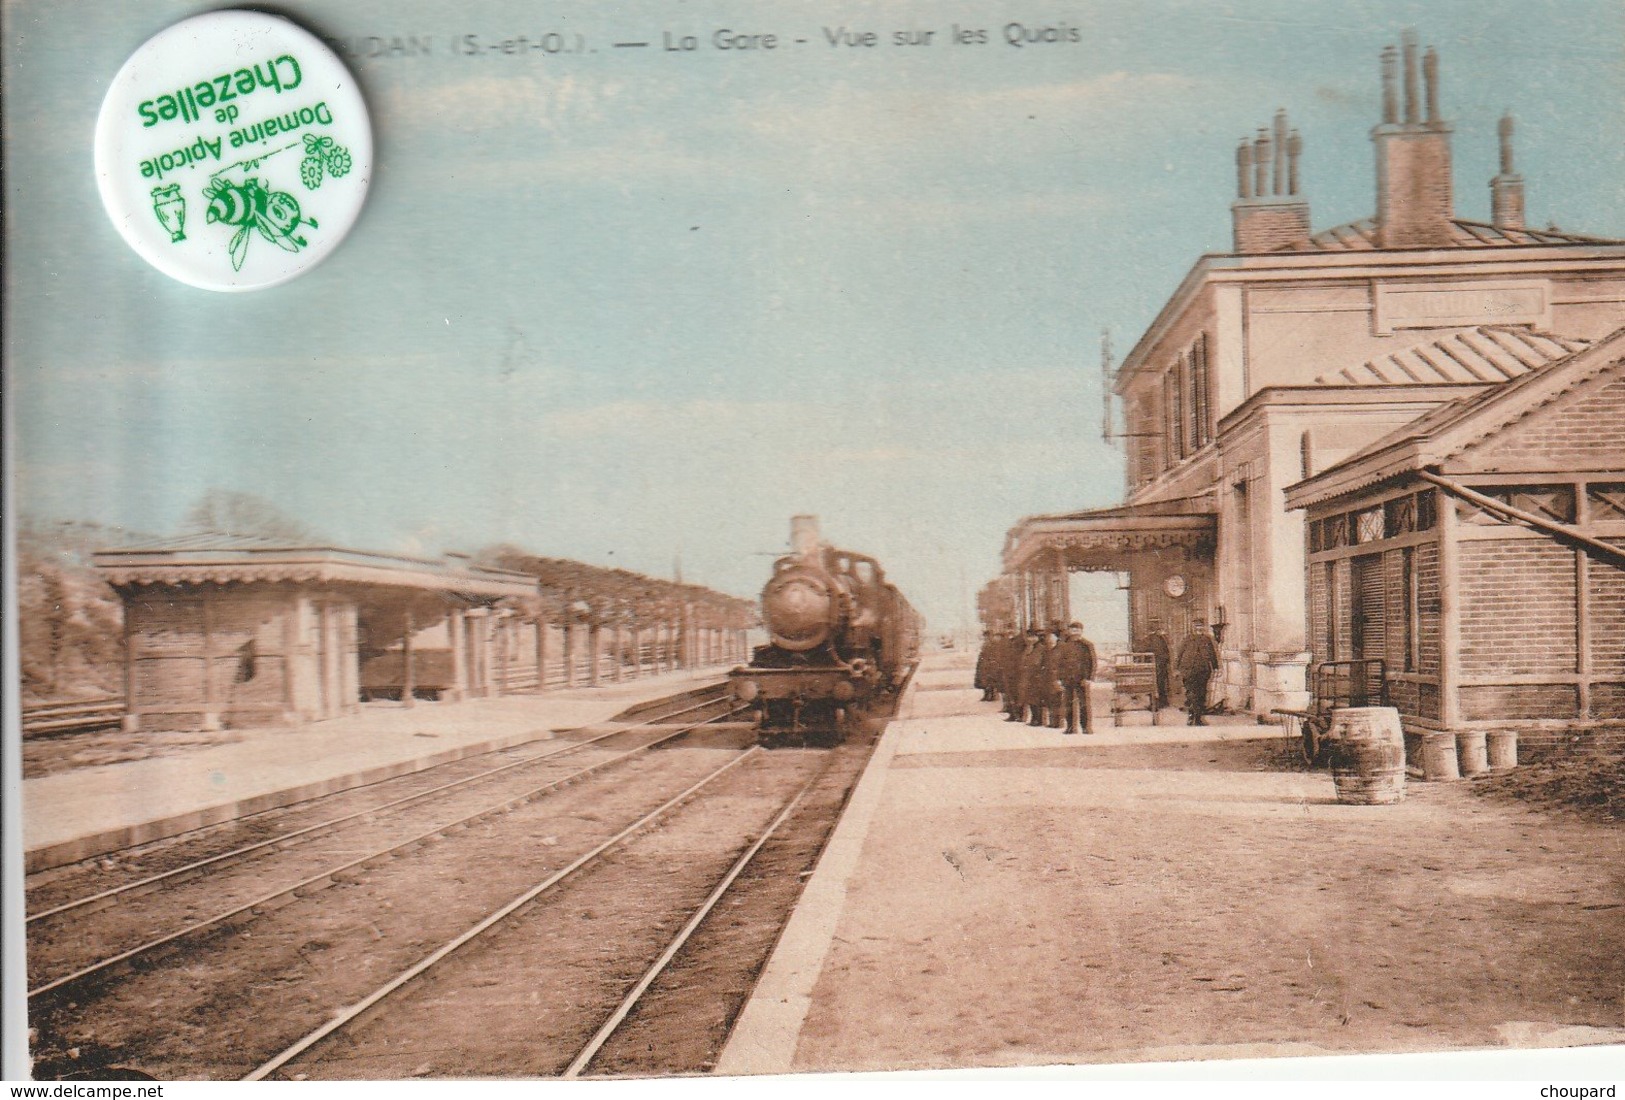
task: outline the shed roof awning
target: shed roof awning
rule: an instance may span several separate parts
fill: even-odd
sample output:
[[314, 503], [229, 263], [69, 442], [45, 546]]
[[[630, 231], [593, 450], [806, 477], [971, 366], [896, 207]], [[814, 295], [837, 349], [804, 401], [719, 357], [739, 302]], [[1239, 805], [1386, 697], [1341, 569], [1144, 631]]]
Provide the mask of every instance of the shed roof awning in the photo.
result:
[[1016, 572], [1037, 566], [1061, 563], [1068, 571], [1127, 571], [1136, 554], [1179, 547], [1195, 554], [1212, 554], [1216, 541], [1216, 516], [1195, 500], [1185, 499], [1060, 514], [1027, 516], [1007, 533], [1003, 556], [1005, 571]]
[[330, 547], [277, 544], [269, 540], [217, 539], [182, 539], [150, 546], [96, 551], [93, 562], [112, 586], [179, 585], [294, 582], [303, 584], [368, 586], [443, 593], [477, 601], [529, 596], [536, 591], [535, 579], [520, 573], [474, 566], [461, 556], [431, 559]]

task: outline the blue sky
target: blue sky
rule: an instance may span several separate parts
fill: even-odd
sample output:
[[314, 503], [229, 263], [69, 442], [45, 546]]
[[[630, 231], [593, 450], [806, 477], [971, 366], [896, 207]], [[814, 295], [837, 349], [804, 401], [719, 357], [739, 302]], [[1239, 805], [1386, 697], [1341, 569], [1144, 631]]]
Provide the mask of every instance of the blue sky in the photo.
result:
[[[328, 38], [419, 35], [431, 56], [352, 61], [373, 113], [379, 165], [361, 224], [326, 264], [283, 288], [219, 296], [171, 282], [129, 251], [102, 212], [91, 170], [89, 139], [107, 81], [140, 41], [201, 5], [9, 0], [6, 21], [6, 350], [21, 510], [164, 533], [209, 486], [257, 493], [347, 545], [428, 552], [509, 540], [542, 552], [667, 575], [680, 552], [686, 578], [750, 595], [797, 511], [820, 513], [829, 538], [876, 555], [939, 628], [957, 626], [966, 596], [996, 571], [1003, 532], [1021, 515], [1113, 503], [1122, 493], [1121, 457], [1100, 441], [1099, 331], [1129, 347], [1198, 255], [1228, 248], [1235, 143], [1284, 106], [1304, 136], [1303, 179], [1317, 229], [1371, 214], [1378, 52], [1408, 25], [1441, 52], [1444, 114], [1455, 123], [1457, 214], [1486, 219], [1498, 115], [1514, 112], [1531, 223], [1625, 238], [1625, 10], [1616, 2], [927, 3], [283, 4], [281, 10]], [[582, 36], [598, 52], [562, 57], [455, 56], [450, 44], [467, 33], [488, 41], [555, 29]], [[766, 55], [708, 49], [720, 27], [810, 39]], [[1001, 40], [1009, 22], [1078, 28], [1079, 42], [1014, 48]], [[701, 40], [690, 56], [608, 47], [668, 31]], [[879, 48], [832, 50], [821, 37], [838, 26], [881, 32]], [[953, 23], [990, 31], [986, 47], [941, 43]], [[931, 48], [891, 47], [897, 29], [936, 29]]]

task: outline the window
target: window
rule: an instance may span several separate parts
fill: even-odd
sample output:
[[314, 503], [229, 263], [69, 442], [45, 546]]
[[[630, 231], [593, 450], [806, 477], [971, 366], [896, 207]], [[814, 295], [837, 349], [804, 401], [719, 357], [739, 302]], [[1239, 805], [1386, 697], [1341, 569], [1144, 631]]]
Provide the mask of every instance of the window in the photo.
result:
[[1169, 371], [1163, 377], [1163, 466], [1164, 470], [1172, 468], [1181, 456], [1179, 452], [1179, 424], [1177, 390], [1173, 373]]
[[1593, 522], [1618, 522], [1625, 519], [1625, 483], [1593, 483], [1588, 488], [1588, 505]]
[[1384, 516], [1385, 526], [1391, 537], [1412, 533], [1415, 529], [1415, 496], [1403, 496], [1384, 503]]
[[1437, 523], [1436, 504], [1436, 493], [1432, 489], [1419, 493], [1416, 498], [1415, 525], [1417, 531], [1424, 531], [1433, 529]]
[[1185, 406], [1185, 393], [1180, 369], [1177, 365], [1169, 372], [1170, 390], [1172, 399], [1170, 428], [1174, 443], [1175, 455], [1182, 460], [1187, 454], [1186, 439], [1184, 428]]
[[1323, 532], [1321, 550], [1333, 550], [1350, 544], [1349, 533], [1349, 513], [1340, 513], [1321, 520]]
[[1197, 338], [1190, 351], [1190, 365], [1193, 387], [1193, 424], [1197, 447], [1203, 446], [1212, 441], [1214, 434], [1214, 422], [1211, 391], [1212, 381], [1205, 334]]
[[1377, 507], [1355, 514], [1357, 525], [1356, 532], [1358, 544], [1380, 540], [1384, 537], [1384, 509]]
[[1187, 454], [1193, 454], [1200, 448], [1200, 434], [1197, 427], [1197, 390], [1193, 366], [1190, 355], [1187, 351], [1179, 356], [1178, 369], [1182, 390], [1185, 396], [1184, 405], [1185, 416], [1182, 425], [1183, 444]]
[[1199, 337], [1170, 364], [1163, 374], [1163, 429], [1164, 439], [1163, 468], [1167, 469], [1213, 441], [1215, 428], [1212, 394], [1212, 375], [1205, 335]]

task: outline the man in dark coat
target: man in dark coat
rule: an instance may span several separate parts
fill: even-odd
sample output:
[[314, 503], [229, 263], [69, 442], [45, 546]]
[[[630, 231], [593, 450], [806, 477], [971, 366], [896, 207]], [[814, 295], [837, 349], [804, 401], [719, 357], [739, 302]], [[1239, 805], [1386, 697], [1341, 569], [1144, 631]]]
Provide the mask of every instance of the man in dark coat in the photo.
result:
[[1217, 644], [1207, 629], [1205, 620], [1198, 618], [1193, 620], [1191, 632], [1181, 647], [1177, 662], [1177, 670], [1183, 682], [1190, 726], [1206, 726], [1205, 718], [1208, 687], [1212, 675], [1221, 666]]
[[1165, 630], [1165, 623], [1159, 618], [1151, 618], [1150, 623], [1150, 633], [1144, 644], [1144, 651], [1152, 654], [1154, 659], [1155, 696], [1153, 703], [1155, 709], [1159, 710], [1168, 706], [1170, 699], [1170, 669], [1172, 662], [1172, 647]]
[[[1066, 637], [1059, 642], [1051, 654], [1051, 671], [1059, 687], [1059, 708], [1065, 719], [1065, 734], [1077, 734], [1080, 728], [1083, 734], [1092, 734], [1089, 704], [1089, 686], [1096, 667], [1096, 653], [1092, 644], [1085, 638], [1082, 623], [1073, 622], [1067, 628]], [[1059, 716], [1052, 714], [1051, 726], [1061, 725]]]
[[998, 635], [991, 631], [984, 633], [976, 664], [973, 685], [983, 691], [982, 701], [990, 701], [994, 699], [996, 691], [996, 679], [994, 671], [998, 663]]
[[1024, 721], [1026, 706], [1024, 693], [1025, 685], [1026, 654], [1036, 645], [1036, 632], [1030, 630], [1026, 636], [1016, 635], [1011, 637], [1005, 651], [1004, 682], [1006, 691], [1005, 704], [1006, 720], [1012, 722]]
[[1061, 633], [1057, 625], [1047, 631], [1043, 638], [1043, 655], [1040, 674], [1040, 707], [1032, 724], [1061, 728], [1062, 724], [1061, 714], [1062, 696], [1056, 670], [1056, 662]]
[[1045, 632], [1036, 629], [1029, 632], [1029, 647], [1023, 654], [1022, 698], [1028, 725], [1041, 727], [1044, 723], [1044, 713], [1048, 699], [1048, 646]]

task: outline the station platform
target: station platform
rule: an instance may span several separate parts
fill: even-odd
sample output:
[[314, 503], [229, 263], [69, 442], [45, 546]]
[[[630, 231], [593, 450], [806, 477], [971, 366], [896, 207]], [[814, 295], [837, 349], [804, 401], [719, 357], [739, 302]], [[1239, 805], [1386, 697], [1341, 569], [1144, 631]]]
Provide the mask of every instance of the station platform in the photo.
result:
[[[1559, 823], [1473, 796], [1466, 783], [1411, 785], [1406, 801], [1390, 806], [1339, 805], [1329, 773], [1304, 771], [1283, 728], [1232, 716], [1195, 729], [1165, 710], [1157, 727], [1142, 713], [1082, 736], [1010, 723], [970, 685], [973, 655], [943, 653], [922, 662], [713, 1071], [721, 1075], [1018, 1067], [1582, 1045], [1625, 1042], [1612, 992], [1592, 993], [1623, 968], [1615, 957], [1622, 843], [1605, 826]], [[1540, 903], [1538, 930], [1519, 908]], [[1555, 867], [1542, 845], [1566, 852]]]
[[23, 781], [22, 801], [25, 871], [31, 873], [333, 792], [361, 786], [461, 758], [554, 736], [558, 732], [601, 724], [633, 706], [723, 680], [723, 669], [707, 668], [614, 683], [444, 703], [420, 702], [409, 709], [398, 702], [367, 703], [355, 714], [298, 727], [252, 728], [225, 732], [228, 741], [139, 760], [74, 769]]

